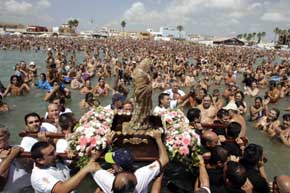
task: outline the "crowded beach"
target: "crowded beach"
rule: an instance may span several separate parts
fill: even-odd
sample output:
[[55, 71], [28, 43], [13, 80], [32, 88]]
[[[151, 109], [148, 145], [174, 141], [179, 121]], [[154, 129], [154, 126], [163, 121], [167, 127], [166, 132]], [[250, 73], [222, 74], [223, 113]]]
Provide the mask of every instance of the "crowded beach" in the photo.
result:
[[[248, 136], [249, 130], [257, 130], [260, 136], [276, 142], [283, 148], [290, 146], [290, 109], [289, 96], [290, 92], [289, 67], [290, 52], [279, 50], [264, 50], [251, 47], [233, 46], [207, 46], [184, 41], [174, 41], [166, 42], [149, 40], [113, 39], [100, 39], [86, 40], [79, 38], [63, 38], [21, 37], [8, 36], [0, 38], [0, 47], [5, 49], [0, 52], [13, 51], [42, 53], [46, 56], [40, 65], [33, 61], [17, 61], [10, 73], [8, 85], [0, 81], [0, 114], [7, 114], [12, 109], [17, 112], [17, 107], [7, 101], [11, 98], [24, 98], [38, 92], [43, 93], [41, 101], [34, 101], [46, 106], [47, 112], [43, 114], [26, 109], [26, 113], [14, 119], [20, 119], [23, 125], [20, 131], [22, 138], [15, 144], [9, 144], [10, 134], [14, 128], [8, 128], [5, 120], [1, 119], [0, 132], [0, 185], [2, 192], [21, 192], [26, 191], [62, 193], [75, 191], [89, 176], [95, 184], [93, 192], [117, 193], [154, 192], [185, 192], [214, 193], [255, 192], [260, 193], [273, 192], [290, 193], [290, 180], [289, 173], [276, 173], [274, 178], [268, 177], [265, 166], [272, 157], [266, 157], [262, 145], [257, 143], [254, 136]], [[178, 128], [168, 122], [162, 128], [144, 132], [156, 143], [158, 154], [155, 160], [137, 168], [134, 163], [138, 161], [130, 150], [122, 148], [111, 151], [110, 147], [118, 133], [109, 129], [114, 116], [119, 115], [132, 116], [135, 121], [143, 121], [150, 114], [161, 118], [163, 124], [167, 121], [163, 118], [174, 113], [181, 117], [177, 122]], [[186, 171], [193, 174], [190, 190], [168, 181], [171, 172], [165, 172], [174, 161], [173, 150], [176, 154], [195, 160], [191, 162], [193, 169]], [[86, 132], [93, 128], [103, 134], [97, 135], [93, 129], [95, 139], [89, 142], [84, 138], [77, 138], [75, 149], [71, 148], [71, 141], [77, 131]], [[66, 104], [75, 103], [84, 114], [79, 117]], [[89, 159], [81, 165], [76, 164], [83, 156]], [[179, 145], [173, 138], [177, 135], [181, 136]], [[85, 146], [90, 142], [90, 148], [82, 150], [82, 142]], [[83, 54], [83, 60], [79, 63], [78, 52]], [[82, 96], [81, 100], [75, 99], [75, 92]], [[109, 131], [100, 131], [100, 127], [105, 128]], [[104, 168], [104, 162], [111, 167]], [[101, 118], [103, 112], [106, 118]], [[249, 123], [254, 126], [249, 129]], [[180, 129], [186, 123], [186, 128]]]

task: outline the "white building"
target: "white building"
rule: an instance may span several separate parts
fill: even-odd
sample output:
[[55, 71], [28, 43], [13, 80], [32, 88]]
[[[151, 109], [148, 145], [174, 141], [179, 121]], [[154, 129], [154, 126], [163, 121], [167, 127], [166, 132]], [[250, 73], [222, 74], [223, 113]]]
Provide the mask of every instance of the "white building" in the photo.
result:
[[177, 28], [165, 27], [160, 27], [159, 33], [164, 37], [171, 37], [175, 39], [186, 39], [186, 32], [184, 30], [180, 31], [177, 30]]
[[187, 39], [187, 36], [185, 31], [184, 30], [180, 31], [177, 30], [177, 28], [167, 27], [160, 27], [159, 32], [155, 32], [151, 29], [147, 29], [147, 32], [150, 32], [151, 35], [155, 37], [162, 38], [179, 39]]

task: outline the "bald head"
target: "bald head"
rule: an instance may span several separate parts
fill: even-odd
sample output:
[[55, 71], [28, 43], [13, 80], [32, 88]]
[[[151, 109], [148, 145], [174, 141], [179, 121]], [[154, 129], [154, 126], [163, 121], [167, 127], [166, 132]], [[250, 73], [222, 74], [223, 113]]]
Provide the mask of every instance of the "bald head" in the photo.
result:
[[218, 142], [218, 138], [217, 134], [211, 131], [206, 131], [202, 134], [201, 141], [202, 145], [208, 147], [214, 147], [216, 146]]
[[54, 104], [55, 103], [51, 103], [49, 104], [48, 105], [48, 118], [50, 119], [54, 119], [58, 118], [59, 114], [59, 110], [58, 105]]
[[127, 172], [121, 172], [115, 176], [115, 179], [113, 183], [113, 189], [112, 187], [113, 193], [133, 193], [137, 184], [137, 180], [135, 175], [133, 173]]
[[290, 177], [285, 175], [281, 175], [277, 177], [276, 180], [279, 190], [280, 193], [290, 193]]

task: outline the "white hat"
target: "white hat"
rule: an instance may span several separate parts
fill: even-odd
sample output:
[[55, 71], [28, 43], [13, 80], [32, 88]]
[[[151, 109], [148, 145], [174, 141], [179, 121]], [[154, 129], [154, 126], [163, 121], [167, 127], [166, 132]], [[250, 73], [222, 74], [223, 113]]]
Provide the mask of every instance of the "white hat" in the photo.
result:
[[38, 142], [38, 139], [30, 137], [26, 136], [28, 137], [24, 137], [21, 142], [20, 144], [20, 148], [21, 147], [23, 148], [25, 152], [30, 152], [33, 145], [37, 142]]
[[233, 110], [238, 111], [238, 109], [237, 105], [233, 102], [229, 102], [224, 108], [223, 106], [223, 109], [228, 110]]
[[29, 66], [34, 66], [35, 65], [34, 61], [31, 61], [29, 64]]
[[53, 125], [49, 123], [45, 122], [44, 121], [41, 125], [42, 129], [43, 130], [54, 133], [57, 133], [58, 129]]

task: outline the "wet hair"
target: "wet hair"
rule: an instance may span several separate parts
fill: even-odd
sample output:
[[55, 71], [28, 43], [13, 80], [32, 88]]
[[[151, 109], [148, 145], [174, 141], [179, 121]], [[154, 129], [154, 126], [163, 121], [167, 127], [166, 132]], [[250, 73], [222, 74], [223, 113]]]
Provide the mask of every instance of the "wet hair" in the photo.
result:
[[263, 154], [263, 150], [262, 146], [255, 144], [250, 144], [245, 148], [244, 153], [241, 162], [243, 165], [248, 166], [252, 166], [252, 167], [257, 165], [262, 158]]
[[40, 76], [41, 74], [44, 78], [44, 80], [47, 80], [46, 75], [45, 73], [41, 73]]
[[237, 122], [233, 122], [229, 123], [229, 124], [227, 128], [227, 137], [236, 138], [239, 136], [241, 129], [241, 124]]
[[219, 163], [217, 162], [225, 163], [227, 160], [228, 155], [228, 151], [224, 148], [221, 146], [215, 146], [217, 147], [213, 147], [210, 152], [211, 152], [211, 154], [209, 162], [210, 165], [216, 165]]
[[245, 183], [247, 178], [246, 171], [243, 165], [240, 164], [236, 162], [230, 161], [228, 162], [227, 163], [227, 169], [225, 173], [225, 175], [229, 182], [232, 187], [237, 188], [241, 188], [244, 184]]
[[[62, 131], [67, 130], [68, 130], [70, 126], [74, 124], [74, 120], [73, 113], [63, 113], [65, 114], [61, 114], [59, 117], [58, 121], [60, 128], [61, 126]], [[73, 129], [72, 127], [71, 129]]]
[[217, 112], [217, 116], [220, 120], [221, 119], [225, 116], [229, 116], [229, 111], [225, 109], [221, 109]]
[[240, 94], [242, 98], [241, 101], [245, 100], [244, 99], [244, 93], [242, 91], [238, 91], [235, 93], [235, 97], [237, 94]]
[[50, 145], [52, 145], [51, 143], [47, 142], [46, 142], [41, 141], [36, 143], [32, 146], [31, 151], [31, 156], [34, 161], [36, 161], [36, 159], [40, 159], [43, 158], [43, 155], [41, 151], [46, 148]]
[[275, 81], [274, 80], [270, 80], [269, 82], [269, 86], [271, 86], [276, 87], [277, 85]]
[[167, 97], [171, 96], [167, 93], [162, 93], [160, 94], [159, 94], [158, 99], [158, 103], [159, 107], [161, 104], [161, 100], [162, 100], [166, 97], [164, 96], [169, 96]]
[[214, 88], [213, 93], [220, 93], [219, 89], [215, 89]]
[[277, 120], [278, 119], [280, 114], [280, 110], [276, 108], [272, 108], [270, 111], [272, 110], [276, 112], [277, 115], [275, 120]]
[[26, 126], [27, 125], [27, 121], [28, 117], [38, 117], [39, 120], [41, 120], [40, 116], [38, 116], [40, 115], [35, 112], [31, 112], [33, 113], [29, 113], [25, 115], [24, 119], [25, 121]]
[[65, 99], [64, 98], [59, 96], [60, 95], [56, 95], [50, 99], [49, 102], [49, 103], [53, 103], [54, 100], [60, 100], [60, 104], [65, 104]]
[[10, 78], [10, 83], [12, 84], [14, 78], [18, 79], [17, 80], [17, 83], [15, 84], [19, 85], [21, 82], [21, 81], [20, 77], [16, 75], [12, 75]]
[[0, 125], [0, 134], [1, 138], [3, 136], [8, 136], [9, 138], [10, 134], [10, 133], [8, 129], [5, 125], [1, 124]]
[[200, 90], [203, 90], [205, 94], [205, 96], [206, 96], [208, 92], [207, 93], [207, 89], [203, 88], [200, 88]]
[[236, 101], [235, 103], [238, 108], [241, 106], [244, 108], [245, 108], [245, 106], [243, 102], [241, 101]]
[[[4, 93], [6, 89], [0, 80], [0, 92]], [[0, 96], [2, 96], [1, 94]]]
[[94, 96], [93, 93], [90, 92], [86, 94], [85, 97], [85, 101], [88, 102], [92, 99], [93, 99]]
[[121, 182], [123, 183], [122, 186], [118, 187], [116, 187], [116, 183], [115, 185], [116, 179], [120, 176], [118, 175], [123, 174], [126, 172], [122, 172], [118, 174], [115, 177], [115, 179], [113, 183], [112, 192], [115, 193], [133, 193], [137, 184], [133, 181], [128, 179], [125, 179]]
[[283, 120], [290, 120], [290, 114], [285, 114], [282, 116]]
[[263, 100], [262, 97], [258, 96], [256, 96], [254, 101], [259, 100], [262, 104]]
[[213, 103], [213, 100], [211, 95], [210, 94], [206, 94], [203, 96], [203, 100], [205, 97], [209, 97], [211, 102]]
[[188, 110], [187, 115], [188, 120], [191, 122], [195, 121], [195, 120], [200, 118], [201, 115], [199, 114], [201, 113], [200, 109], [196, 108], [192, 108]]

